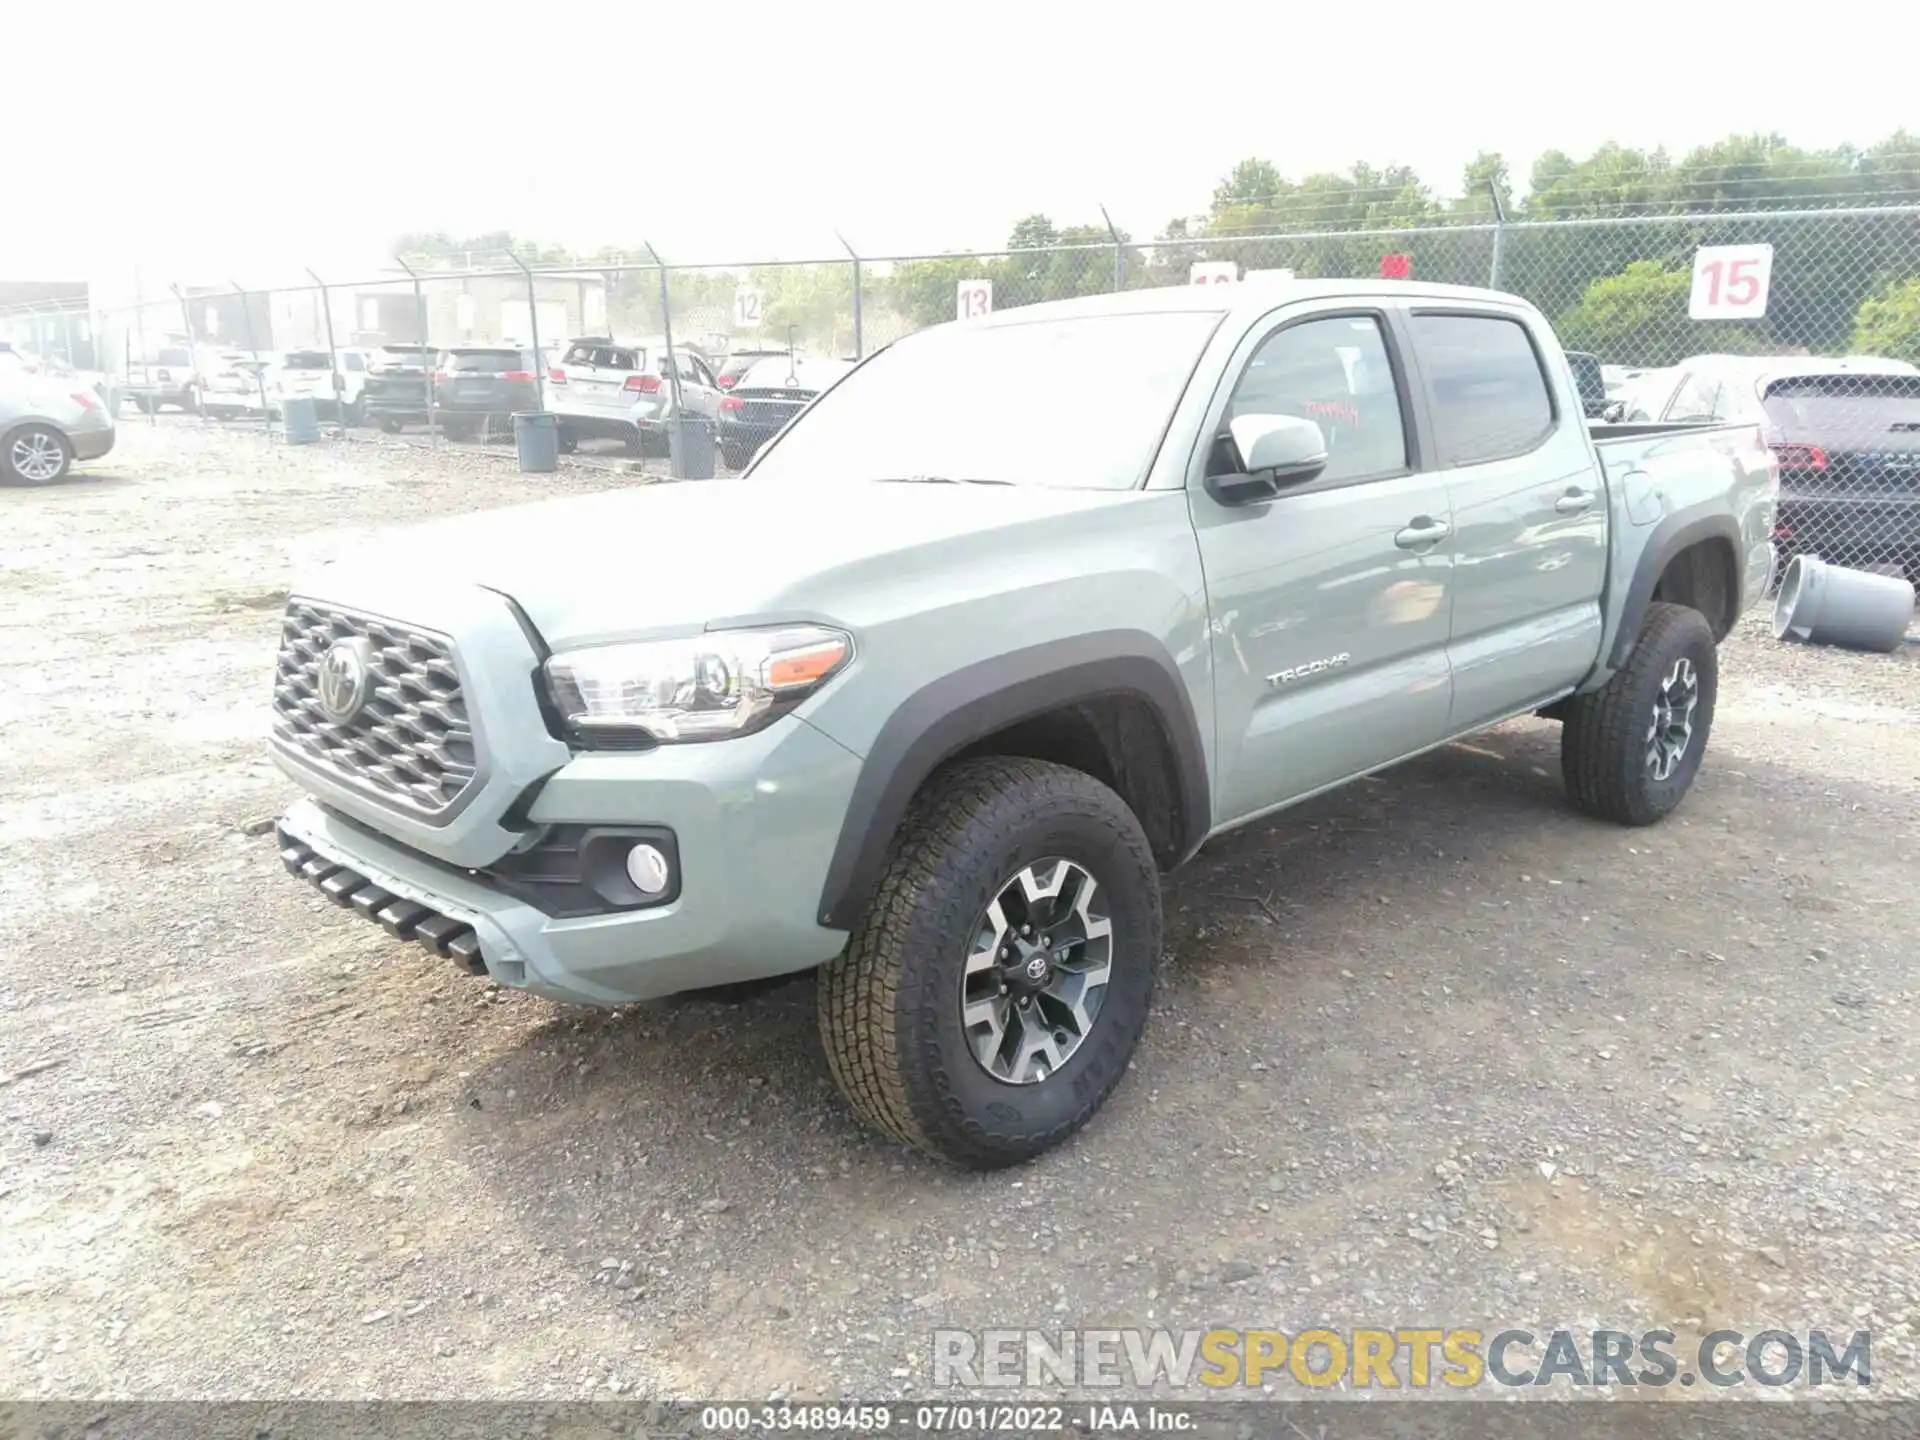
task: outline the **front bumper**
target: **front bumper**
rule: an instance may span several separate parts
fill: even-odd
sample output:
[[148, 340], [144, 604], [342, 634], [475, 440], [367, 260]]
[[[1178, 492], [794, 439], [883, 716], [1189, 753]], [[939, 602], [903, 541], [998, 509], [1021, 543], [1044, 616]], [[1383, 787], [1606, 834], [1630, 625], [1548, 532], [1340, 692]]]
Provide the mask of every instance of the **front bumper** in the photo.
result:
[[558, 918], [494, 882], [483, 871], [434, 859], [312, 800], [300, 800], [279, 823], [282, 858], [289, 868], [343, 906], [501, 983], [563, 1002], [608, 1005], [810, 969], [839, 953], [846, 935], [817, 923], [828, 865], [859, 769], [858, 757], [794, 716], [758, 734], [714, 743], [577, 755], [548, 778], [530, 808], [524, 847], [558, 826], [651, 826], [672, 832], [679, 862], [679, 893], [664, 905]]

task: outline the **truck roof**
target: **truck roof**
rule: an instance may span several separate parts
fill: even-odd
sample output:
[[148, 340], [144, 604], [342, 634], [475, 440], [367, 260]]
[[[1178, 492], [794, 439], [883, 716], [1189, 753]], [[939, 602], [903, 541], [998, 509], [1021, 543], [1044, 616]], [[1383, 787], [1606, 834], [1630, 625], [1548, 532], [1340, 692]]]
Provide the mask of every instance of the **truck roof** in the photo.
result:
[[1495, 301], [1508, 305], [1528, 305], [1521, 297], [1488, 288], [1373, 278], [1339, 279], [1292, 279], [1258, 276], [1238, 282], [1208, 286], [1178, 285], [1126, 291], [1034, 304], [995, 312], [972, 323], [983, 327], [1078, 316], [1181, 312], [1225, 314], [1243, 312], [1253, 317], [1289, 300], [1379, 296], [1480, 303]]

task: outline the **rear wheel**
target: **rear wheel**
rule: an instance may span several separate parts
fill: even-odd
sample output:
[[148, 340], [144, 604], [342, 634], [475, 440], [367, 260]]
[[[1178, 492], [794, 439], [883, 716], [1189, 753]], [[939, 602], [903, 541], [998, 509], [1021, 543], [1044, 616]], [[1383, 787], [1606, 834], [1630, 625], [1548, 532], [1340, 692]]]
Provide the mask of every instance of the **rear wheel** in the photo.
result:
[[1072, 1134], [1098, 1110], [1124, 1074], [1147, 1019], [1161, 937], [1159, 871], [1137, 818], [1112, 790], [1081, 771], [1030, 759], [986, 758], [957, 764], [936, 776], [915, 800], [871, 901], [842, 955], [821, 970], [818, 987], [819, 1022], [831, 1072], [860, 1117], [897, 1139], [967, 1169], [992, 1169], [1030, 1159]]
[[382, 415], [378, 417], [376, 422], [379, 429], [388, 434], [400, 434], [403, 428], [402, 422], [391, 416]]
[[1567, 701], [1562, 738], [1562, 768], [1565, 785], [1576, 806], [1591, 815], [1625, 825], [1649, 825], [1671, 812], [1689, 791], [1708, 744], [1717, 693], [1717, 647], [1706, 617], [1689, 607], [1657, 601], [1651, 605], [1637, 641], [1625, 665], [1599, 690]]
[[50, 427], [36, 424], [21, 427], [9, 433], [0, 449], [0, 476], [13, 483], [32, 485], [50, 484], [63, 478], [70, 468], [73, 456], [71, 446], [64, 435]]
[[723, 441], [721, 447], [722, 459], [727, 468], [734, 470], [743, 470], [752, 457], [752, 452], [745, 446], [737, 442]]

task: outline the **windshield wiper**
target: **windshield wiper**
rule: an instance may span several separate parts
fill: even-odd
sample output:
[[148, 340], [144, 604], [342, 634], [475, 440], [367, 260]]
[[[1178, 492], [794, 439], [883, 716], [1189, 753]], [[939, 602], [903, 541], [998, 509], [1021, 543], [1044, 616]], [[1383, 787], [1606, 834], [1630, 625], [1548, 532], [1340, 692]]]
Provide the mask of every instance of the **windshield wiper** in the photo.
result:
[[871, 483], [938, 484], [1008, 485], [1014, 483], [1006, 480], [971, 477], [951, 477], [939, 475], [918, 474], [902, 476], [880, 477]]

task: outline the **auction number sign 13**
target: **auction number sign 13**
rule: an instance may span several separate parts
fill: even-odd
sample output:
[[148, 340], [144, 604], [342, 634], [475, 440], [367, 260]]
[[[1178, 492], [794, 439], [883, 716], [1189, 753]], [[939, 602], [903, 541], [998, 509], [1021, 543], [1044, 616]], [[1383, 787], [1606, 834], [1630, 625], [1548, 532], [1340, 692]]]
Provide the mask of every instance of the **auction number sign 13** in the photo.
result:
[[1770, 243], [1703, 247], [1696, 250], [1688, 314], [1695, 320], [1752, 319], [1765, 317], [1774, 252]]
[[983, 317], [992, 312], [992, 280], [982, 279], [961, 280], [957, 284], [957, 318], [961, 320]]

